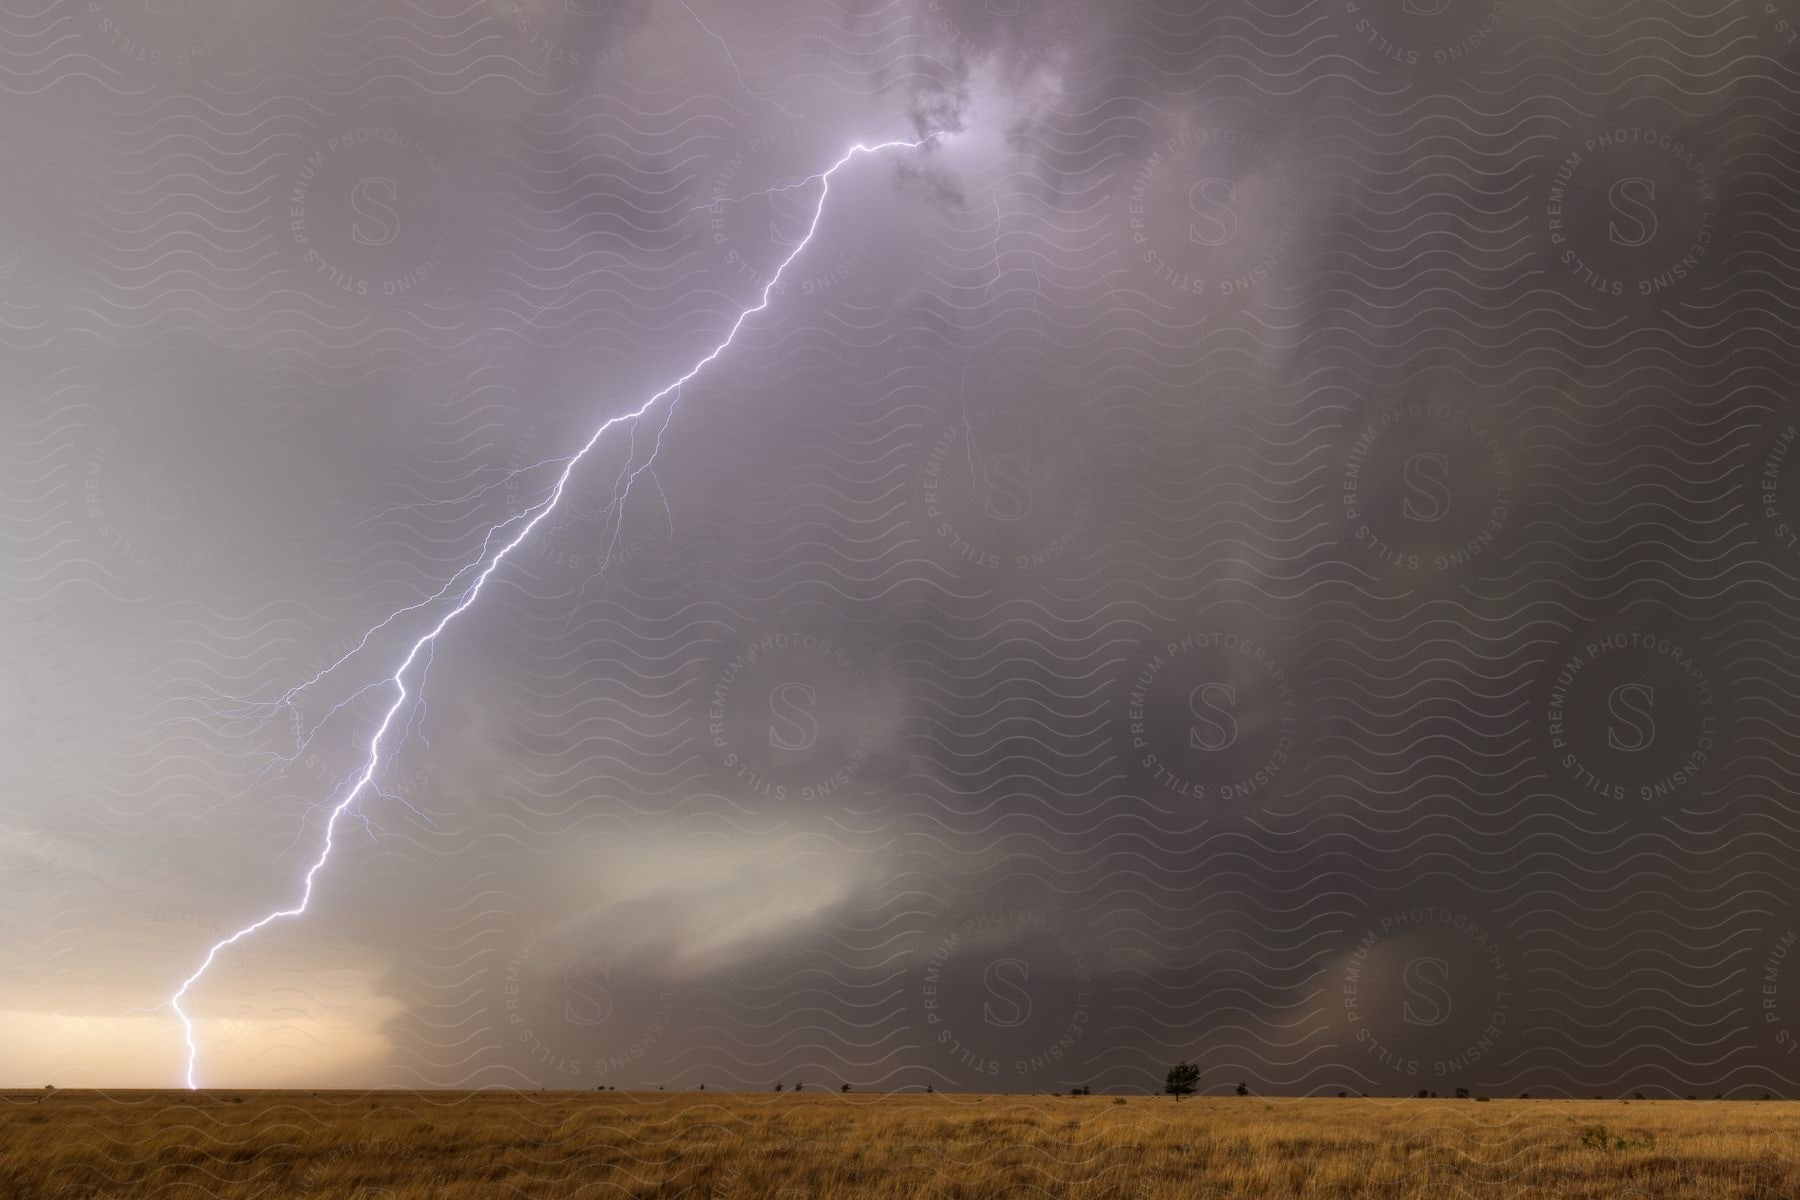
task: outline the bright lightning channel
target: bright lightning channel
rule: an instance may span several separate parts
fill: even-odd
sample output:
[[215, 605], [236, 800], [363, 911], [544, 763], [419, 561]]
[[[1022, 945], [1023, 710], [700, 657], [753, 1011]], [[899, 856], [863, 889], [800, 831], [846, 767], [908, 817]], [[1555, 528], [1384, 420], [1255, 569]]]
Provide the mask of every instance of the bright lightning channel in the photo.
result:
[[[774, 290], [788, 266], [804, 252], [817, 230], [824, 212], [832, 175], [860, 153], [871, 154], [894, 148], [917, 149], [942, 135], [934, 132], [916, 141], [891, 141], [869, 146], [857, 143], [817, 178], [823, 185], [807, 232], [771, 276], [756, 305], [741, 312], [724, 339], [683, 375], [644, 401], [637, 409], [607, 419], [565, 464], [547, 498], [535, 508], [513, 538], [502, 545], [474, 578], [455, 605], [412, 646], [385, 684], [393, 686], [395, 697], [374, 732], [363, 769], [328, 814], [320, 853], [305, 874], [299, 903], [292, 908], [272, 912], [212, 945], [202, 962], [168, 1001], [182, 1020], [187, 1051], [186, 1086], [195, 1090], [196, 1047], [192, 1021], [180, 1003], [213, 965], [220, 952], [278, 920], [303, 915], [312, 896], [315, 878], [331, 856], [335, 826], [377, 775], [386, 736], [409, 695], [405, 680], [409, 671], [456, 617], [473, 605], [483, 587], [511, 551], [527, 539], [542, 519], [557, 507], [577, 466], [614, 426], [639, 419], [664, 400], [672, 396], [729, 348], [746, 320], [768, 308]], [[357, 649], [367, 645], [374, 634], [399, 617], [445, 595], [468, 572], [466, 567], [429, 600], [396, 612], [366, 634]], [[516, 515], [490, 529], [483, 546], [483, 559], [501, 531], [518, 519]], [[285, 694], [280, 703], [289, 703], [309, 684], [303, 684]], [[316, 681], [354, 655], [354, 651], [310, 681]], [[655, 459], [655, 450], [634, 478]]]

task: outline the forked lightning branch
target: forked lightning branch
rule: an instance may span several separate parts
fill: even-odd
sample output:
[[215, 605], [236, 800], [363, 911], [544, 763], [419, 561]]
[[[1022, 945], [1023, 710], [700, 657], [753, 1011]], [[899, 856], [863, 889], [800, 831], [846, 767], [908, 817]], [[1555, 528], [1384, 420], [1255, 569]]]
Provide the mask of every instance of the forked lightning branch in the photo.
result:
[[[807, 231], [765, 283], [757, 303], [741, 312], [722, 341], [682, 375], [632, 410], [606, 420], [575, 453], [565, 460], [559, 475], [543, 501], [488, 529], [481, 554], [428, 599], [398, 611], [365, 634], [354, 650], [282, 697], [276, 707], [288, 710], [303, 692], [358, 655], [378, 632], [405, 616], [449, 598], [449, 608], [413, 644], [390, 675], [368, 689], [391, 687], [393, 698], [373, 732], [364, 765], [328, 813], [321, 850], [303, 876], [300, 899], [293, 907], [273, 911], [214, 944], [169, 1002], [182, 1021], [188, 1053], [185, 1078], [188, 1088], [199, 1087], [195, 1077], [196, 1046], [192, 1021], [182, 1003], [215, 962], [221, 952], [276, 921], [304, 914], [311, 899], [316, 877], [331, 857], [338, 822], [372, 786], [381, 766], [386, 741], [407, 702], [411, 675], [450, 624], [477, 601], [485, 585], [506, 559], [560, 503], [576, 468], [615, 427], [636, 422], [667, 400], [671, 410], [679, 400], [680, 389], [728, 349], [747, 320], [766, 309], [785, 272], [813, 240], [823, 216], [833, 175], [859, 154], [872, 154], [893, 148], [918, 149], [943, 135], [935, 132], [915, 141], [890, 141], [871, 146], [856, 143], [828, 168], [801, 183], [819, 182], [821, 188]], [[617, 486], [615, 499], [622, 501], [635, 479], [654, 464], [654, 449], [642, 465], [625, 475]]]

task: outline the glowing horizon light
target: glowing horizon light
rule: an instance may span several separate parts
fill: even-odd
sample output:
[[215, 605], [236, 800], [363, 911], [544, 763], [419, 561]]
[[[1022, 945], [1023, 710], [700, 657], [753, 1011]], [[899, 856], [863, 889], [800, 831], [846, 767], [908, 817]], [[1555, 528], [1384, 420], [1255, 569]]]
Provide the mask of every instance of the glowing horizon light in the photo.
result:
[[[289, 690], [276, 702], [277, 709], [291, 705], [301, 693], [359, 652], [375, 634], [402, 615], [425, 606], [447, 594], [472, 567], [486, 562], [458, 600], [410, 649], [390, 676], [357, 694], [391, 683], [396, 696], [373, 733], [364, 767], [328, 815], [320, 854], [304, 875], [300, 901], [292, 908], [276, 910], [213, 944], [200, 965], [168, 1001], [182, 1021], [187, 1052], [186, 1087], [198, 1089], [195, 1073], [197, 1053], [192, 1022], [180, 1002], [208, 971], [221, 951], [278, 920], [304, 914], [311, 899], [315, 877], [331, 857], [336, 823], [370, 784], [380, 766], [384, 739], [409, 696], [406, 683], [407, 672], [453, 620], [473, 605], [485, 584], [513, 549], [523, 542], [560, 501], [576, 467], [613, 426], [640, 419], [666, 398], [677, 397], [669, 406], [672, 413], [682, 387], [729, 348], [746, 320], [767, 308], [785, 270], [810, 244], [823, 217], [831, 176], [860, 153], [871, 154], [896, 147], [916, 149], [944, 135], [937, 131], [914, 141], [891, 141], [869, 146], [857, 142], [826, 170], [801, 182], [821, 181], [822, 186], [809, 229], [764, 285], [759, 303], [741, 312], [724, 339], [688, 371], [631, 411], [607, 419], [566, 463], [548, 497], [534, 509], [526, 509], [527, 520], [514, 537], [488, 558], [488, 551], [501, 531], [521, 518], [518, 513], [490, 527], [483, 542], [482, 553], [429, 599], [396, 611], [366, 633], [357, 648], [303, 684]], [[633, 480], [655, 460], [654, 448], [642, 466], [630, 476]]]

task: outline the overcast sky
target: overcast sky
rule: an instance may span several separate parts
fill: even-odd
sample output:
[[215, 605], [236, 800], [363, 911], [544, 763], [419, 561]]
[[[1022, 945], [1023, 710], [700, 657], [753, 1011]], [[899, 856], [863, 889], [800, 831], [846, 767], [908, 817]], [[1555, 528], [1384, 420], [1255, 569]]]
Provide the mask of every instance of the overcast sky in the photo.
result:
[[1142, 1090], [1189, 1057], [1209, 1091], [1800, 1094], [1800, 753], [1800, 405], [1796, 405], [1796, 21], [1744, 0], [1696, 16], [1676, 4], [958, 0], [449, 0], [262, 4], [59, 1], [0, 10], [0, 144], [15, 172], [0, 200], [0, 515], [0, 1085], [178, 1086], [185, 1052], [170, 998], [215, 941], [297, 898], [331, 810], [394, 696], [387, 679], [496, 526], [544, 502], [567, 455], [718, 347], [812, 223], [823, 171], [854, 142], [929, 141], [856, 158], [835, 174], [816, 233], [730, 347], [666, 402], [606, 434], [548, 517], [418, 663], [374, 784], [341, 819], [307, 911], [227, 950], [190, 996], [201, 1081], [232, 1085], [1047, 1089]]

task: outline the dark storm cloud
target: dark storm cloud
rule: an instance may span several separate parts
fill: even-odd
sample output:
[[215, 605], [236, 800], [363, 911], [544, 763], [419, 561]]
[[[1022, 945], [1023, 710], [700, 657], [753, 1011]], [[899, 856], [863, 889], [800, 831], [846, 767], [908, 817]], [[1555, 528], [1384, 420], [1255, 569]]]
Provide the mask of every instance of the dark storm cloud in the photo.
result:
[[1792, 646], [1791, 171], [1783, 147], [1795, 65], [1784, 16], [1750, 0], [1696, 23], [1672, 8], [1328, 0], [1300, 7], [991, 0], [703, 5], [502, 0], [463, 11], [396, 5], [99, 14], [78, 3], [8, 34], [8, 158], [36, 165], [0, 205], [10, 535], [0, 667], [12, 1082], [173, 1083], [181, 1033], [162, 1001], [213, 941], [290, 898], [386, 704], [368, 689], [423, 628], [403, 620], [283, 713], [253, 704], [326, 669], [388, 613], [432, 595], [480, 553], [484, 531], [540, 501], [570, 447], [683, 372], [722, 337], [811, 225], [814, 174], [853, 142], [952, 134], [845, 170], [811, 244], [725, 357], [584, 464], [564, 502], [439, 645], [374, 794], [345, 820], [311, 912], [235, 947], [194, 996], [203, 1077], [227, 1082], [720, 1087], [1144, 1088], [1178, 1057], [1260, 1091], [1755, 1092], [1791, 1087], [1784, 950], [1796, 917], [1788, 852]]

